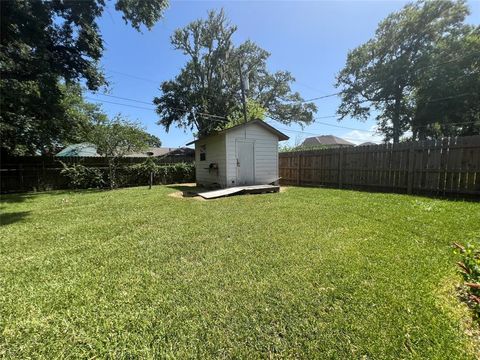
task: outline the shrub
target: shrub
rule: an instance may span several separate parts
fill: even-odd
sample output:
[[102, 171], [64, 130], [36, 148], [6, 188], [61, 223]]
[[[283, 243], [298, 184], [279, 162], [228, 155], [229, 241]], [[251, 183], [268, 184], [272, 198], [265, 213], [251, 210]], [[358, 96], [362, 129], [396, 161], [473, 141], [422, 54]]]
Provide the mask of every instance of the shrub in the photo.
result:
[[469, 243], [464, 247], [458, 244], [454, 244], [456, 253], [461, 255], [461, 260], [457, 263], [463, 278], [466, 291], [466, 300], [475, 312], [477, 318], [480, 318], [480, 246], [479, 241], [475, 243]]
[[130, 186], [147, 185], [149, 182], [150, 172], [153, 172], [154, 179], [153, 184], [166, 184], [192, 182], [195, 178], [195, 168], [193, 163], [184, 163], [168, 164], [164, 165], [156, 163], [154, 159], [150, 158], [144, 162], [126, 167], [122, 170], [122, 186]]
[[106, 184], [101, 170], [97, 168], [91, 167], [87, 167], [81, 164], [73, 164], [69, 165], [62, 162], [63, 168], [60, 173], [68, 178], [70, 186], [77, 189], [94, 188], [103, 188]]

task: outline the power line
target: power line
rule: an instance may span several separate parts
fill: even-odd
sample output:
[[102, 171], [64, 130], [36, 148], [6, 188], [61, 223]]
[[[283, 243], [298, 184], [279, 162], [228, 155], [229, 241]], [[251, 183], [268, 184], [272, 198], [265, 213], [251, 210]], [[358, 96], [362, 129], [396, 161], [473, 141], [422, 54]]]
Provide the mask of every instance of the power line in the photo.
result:
[[84, 98], [89, 100], [106, 103], [118, 105], [129, 107], [146, 110], [155, 111], [155, 109], [151, 108], [144, 107], [128, 104], [126, 104], [115, 102], [99, 99], [98, 99], [87, 97]]
[[148, 102], [140, 100], [129, 98], [123, 97], [107, 94], [99, 93], [95, 93], [95, 95], [97, 95], [114, 98], [122, 100], [130, 101], [144, 104], [151, 105], [152, 105], [152, 102]]
[[146, 78], [131, 74], [123, 72], [113, 70], [109, 70], [109, 72], [115, 73], [118, 74], [135, 79], [153, 83], [158, 84], [159, 84], [162, 82]]
[[[152, 108], [143, 107], [134, 105], [104, 100], [87, 97], [85, 97], [85, 99], [106, 103], [118, 105], [135, 108], [139, 109], [148, 110], [156, 112], [156, 109], [152, 107]], [[209, 117], [227, 120], [227, 118], [223, 116], [216, 115], [202, 112], [195, 112], [195, 114], [201, 115]], [[137, 100], [131, 99], [113, 96], [113, 95], [102, 94], [100, 95], [108, 96], [116, 98], [124, 99], [130, 101], [137, 101], [143, 103], [147, 103]], [[174, 107], [170, 107], [168, 108], [183, 112], [189, 112], [192, 110], [178, 108]]]

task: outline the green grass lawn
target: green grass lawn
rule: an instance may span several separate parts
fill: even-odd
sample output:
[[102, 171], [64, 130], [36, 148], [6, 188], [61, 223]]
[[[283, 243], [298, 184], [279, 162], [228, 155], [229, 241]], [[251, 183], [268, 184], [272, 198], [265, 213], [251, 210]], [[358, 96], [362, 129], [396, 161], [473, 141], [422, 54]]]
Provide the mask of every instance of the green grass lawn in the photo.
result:
[[3, 197], [0, 236], [0, 357], [7, 358], [166, 358], [267, 358], [397, 359], [401, 358], [462, 359], [475, 357], [472, 339], [464, 333], [471, 315], [456, 298], [455, 287], [459, 280], [450, 244], [480, 237], [480, 203], [440, 200], [410, 196], [312, 188], [291, 188], [279, 194], [239, 196], [207, 201], [167, 196], [178, 189], [159, 186], [149, 191], [144, 188], [133, 188], [114, 191], [54, 192]]

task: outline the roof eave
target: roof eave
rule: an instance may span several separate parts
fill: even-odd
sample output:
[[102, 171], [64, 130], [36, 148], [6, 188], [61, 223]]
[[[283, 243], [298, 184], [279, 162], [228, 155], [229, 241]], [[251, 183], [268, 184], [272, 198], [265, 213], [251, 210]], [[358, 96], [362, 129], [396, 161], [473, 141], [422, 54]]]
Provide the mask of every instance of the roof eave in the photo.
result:
[[277, 135], [279, 141], [289, 140], [289, 136], [274, 128], [274, 127], [259, 119], [254, 119], [256, 120], [248, 121], [250, 122], [240, 124], [227, 129], [222, 130], [218, 132], [198, 139], [192, 141], [186, 144], [186, 146], [193, 144], [201, 140], [204, 140], [210, 137], [223, 134], [232, 130], [239, 127], [243, 126], [247, 124], [249, 125], [253, 123], [256, 123], [265, 128], [276, 135]]

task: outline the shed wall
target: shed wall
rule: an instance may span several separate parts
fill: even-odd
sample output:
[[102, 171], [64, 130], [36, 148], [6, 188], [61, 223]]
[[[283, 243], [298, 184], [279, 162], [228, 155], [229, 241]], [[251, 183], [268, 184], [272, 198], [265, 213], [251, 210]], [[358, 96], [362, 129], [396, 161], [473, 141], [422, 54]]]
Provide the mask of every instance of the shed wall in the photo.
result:
[[246, 136], [244, 126], [230, 131], [225, 135], [226, 141], [226, 178], [227, 186], [235, 186], [237, 177], [236, 152], [236, 139], [249, 140], [254, 141], [254, 152], [255, 184], [266, 184], [275, 181], [278, 177], [278, 140], [277, 136], [260, 126], [255, 124], [248, 124], [246, 130]]
[[[195, 143], [195, 161], [196, 165], [195, 169], [196, 175], [196, 181], [198, 185], [209, 185], [217, 183], [222, 187], [226, 187], [226, 163], [225, 140], [225, 134], [209, 138], [204, 141], [199, 141]], [[200, 148], [202, 145], [206, 145], [206, 156], [205, 160], [200, 161]], [[218, 163], [218, 172], [214, 170], [212, 171], [208, 170], [210, 163]]]

